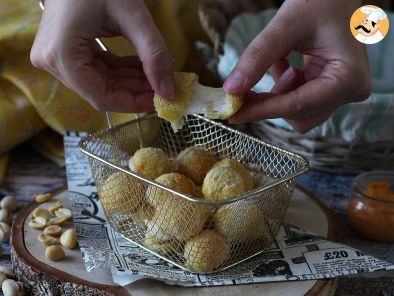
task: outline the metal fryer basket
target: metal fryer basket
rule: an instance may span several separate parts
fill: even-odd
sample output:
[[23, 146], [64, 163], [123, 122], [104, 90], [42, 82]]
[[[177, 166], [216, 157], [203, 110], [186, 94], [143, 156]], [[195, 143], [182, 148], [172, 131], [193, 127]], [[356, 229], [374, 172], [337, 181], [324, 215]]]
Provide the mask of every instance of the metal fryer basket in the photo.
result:
[[[152, 114], [127, 123], [92, 134], [81, 140], [80, 149], [88, 156], [100, 199], [108, 221], [123, 237], [176, 266], [193, 272], [208, 273], [224, 270], [259, 254], [271, 245], [279, 229], [295, 185], [295, 178], [309, 169], [308, 162], [302, 157], [259, 140], [198, 115], [190, 115], [185, 118], [186, 126], [177, 133], [173, 132], [169, 123]], [[163, 149], [170, 158], [174, 159], [183, 149], [193, 146], [203, 147], [216, 155], [218, 159], [230, 158], [241, 162], [254, 176], [255, 186], [253, 190], [228, 200], [210, 201], [200, 198], [182, 194], [133, 172], [128, 167], [128, 159], [141, 147], [157, 147]], [[148, 202], [147, 194], [160, 198], [161, 206], [155, 206]]]

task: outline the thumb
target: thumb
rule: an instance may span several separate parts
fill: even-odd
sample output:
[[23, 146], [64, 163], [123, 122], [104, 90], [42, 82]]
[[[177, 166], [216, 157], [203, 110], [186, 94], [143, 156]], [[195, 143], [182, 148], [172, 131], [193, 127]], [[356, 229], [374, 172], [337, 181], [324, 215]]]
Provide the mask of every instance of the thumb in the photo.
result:
[[283, 29], [286, 27], [284, 18], [279, 16], [279, 12], [270, 22], [267, 27], [260, 32], [244, 51], [230, 75], [224, 83], [223, 87], [226, 92], [236, 94], [241, 94], [246, 92], [252, 88], [262, 77], [272, 64], [286, 56], [293, 48], [295, 41], [295, 34], [291, 33], [291, 28]]
[[135, 1], [125, 1], [131, 7], [121, 7], [114, 14], [114, 18], [122, 33], [134, 46], [141, 61], [146, 76], [154, 91], [164, 98], [171, 98], [175, 96], [173, 76], [173, 60], [169, 51], [146, 6], [142, 0]]

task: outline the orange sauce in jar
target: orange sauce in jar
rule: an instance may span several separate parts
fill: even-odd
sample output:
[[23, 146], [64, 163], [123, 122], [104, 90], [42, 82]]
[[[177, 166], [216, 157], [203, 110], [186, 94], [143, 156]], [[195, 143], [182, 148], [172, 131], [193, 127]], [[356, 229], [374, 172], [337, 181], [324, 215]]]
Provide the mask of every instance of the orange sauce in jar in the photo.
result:
[[[356, 231], [363, 236], [370, 239], [379, 241], [390, 242], [394, 241], [394, 193], [392, 189], [392, 184], [390, 181], [375, 177], [370, 180], [367, 178], [357, 178], [353, 184], [353, 194], [347, 210], [349, 222]], [[370, 173], [365, 175], [370, 175], [374, 173]]]

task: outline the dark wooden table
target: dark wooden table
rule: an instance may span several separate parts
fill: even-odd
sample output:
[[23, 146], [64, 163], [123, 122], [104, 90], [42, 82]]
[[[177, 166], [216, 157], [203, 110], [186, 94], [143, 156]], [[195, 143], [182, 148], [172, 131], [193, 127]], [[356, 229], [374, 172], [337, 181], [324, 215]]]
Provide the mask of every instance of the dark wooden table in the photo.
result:
[[[299, 183], [316, 194], [318, 198], [332, 210], [336, 223], [336, 241], [352, 246], [378, 258], [394, 263], [394, 244], [378, 243], [364, 239], [353, 232], [346, 219], [346, 207], [350, 191], [350, 185], [354, 176], [333, 174], [315, 171], [311, 171], [300, 178]], [[21, 203], [29, 203], [33, 194], [47, 191], [63, 186], [66, 182], [66, 171], [35, 152], [27, 144], [14, 149], [11, 155], [10, 163], [4, 183], [0, 188], [0, 197], [9, 194], [15, 194]], [[377, 272], [360, 275], [340, 277], [337, 295], [341, 296], [345, 295], [354, 296], [358, 295], [367, 296], [394, 296], [394, 272]], [[11, 265], [9, 247], [8, 243], [3, 243], [4, 254], [0, 261], [2, 265]]]

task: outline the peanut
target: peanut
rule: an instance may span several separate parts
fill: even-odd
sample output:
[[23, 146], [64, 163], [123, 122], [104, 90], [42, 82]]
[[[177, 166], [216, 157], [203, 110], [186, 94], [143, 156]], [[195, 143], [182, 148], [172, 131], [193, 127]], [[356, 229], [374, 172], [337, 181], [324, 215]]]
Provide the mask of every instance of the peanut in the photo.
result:
[[0, 274], [0, 284], [1, 286], [6, 279], [7, 281], [7, 278], [5, 274], [1, 273]]
[[30, 221], [28, 225], [33, 228], [37, 229], [38, 230], [42, 230], [46, 227], [47, 219], [46, 219], [43, 217], [39, 216], [39, 217], [34, 218]]
[[0, 240], [5, 241], [9, 241], [10, 239], [11, 230], [9, 225], [7, 223], [1, 222], [0, 223]]
[[5, 266], [0, 265], [0, 274], [4, 274], [7, 278], [14, 278], [15, 276], [13, 271], [9, 268]]
[[70, 218], [71, 217], [63, 216], [61, 217], [55, 217], [50, 219], [49, 222], [50, 225], [64, 225]]
[[54, 216], [54, 212], [59, 209], [63, 207], [63, 204], [59, 201], [58, 201], [54, 204], [48, 209], [50, 213], [51, 212]]
[[44, 233], [42, 233], [38, 235], [37, 238], [40, 242], [47, 246], [50, 246], [59, 244], [59, 240], [51, 236]]
[[43, 194], [33, 195], [34, 200], [38, 203], [49, 202], [47, 201], [51, 200], [51, 195], [50, 193], [47, 193]]
[[2, 284], [2, 290], [4, 294], [4, 296], [20, 296], [24, 295], [24, 289], [22, 283], [18, 282], [17, 282], [11, 279], [6, 279]]
[[53, 246], [48, 246], [45, 251], [45, 254], [48, 259], [54, 261], [59, 261], [64, 259], [65, 257], [65, 253], [62, 247], [58, 245], [51, 245]]
[[59, 217], [66, 216], [70, 218], [72, 217], [72, 211], [70, 209], [66, 208], [61, 208], [55, 211], [55, 216]]
[[14, 212], [17, 209], [18, 205], [17, 201], [15, 196], [6, 196], [1, 200], [0, 205], [0, 207], [9, 210], [10, 212]]
[[47, 220], [51, 219], [53, 216], [48, 210], [38, 207], [32, 213], [32, 217], [35, 218], [39, 217], [43, 217]]
[[61, 236], [60, 235], [62, 231], [62, 228], [60, 226], [56, 225], [51, 225], [47, 227], [46, 227], [43, 232], [48, 235], [55, 237]]
[[7, 223], [11, 223], [12, 221], [12, 216], [6, 208], [2, 208], [4, 209], [0, 209], [0, 221]]
[[60, 240], [61, 243], [65, 248], [72, 249], [77, 245], [77, 234], [75, 228], [73, 228], [66, 231], [61, 235]]

